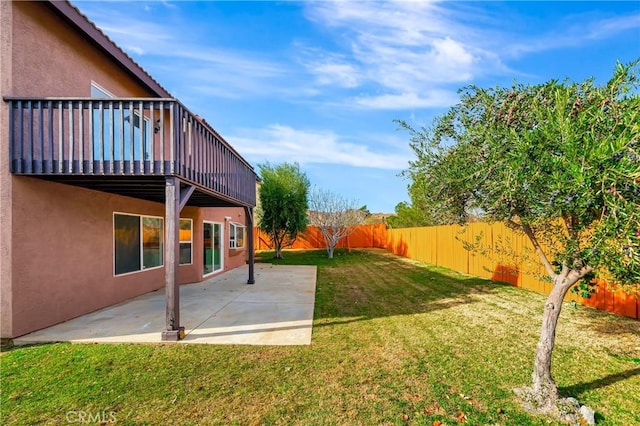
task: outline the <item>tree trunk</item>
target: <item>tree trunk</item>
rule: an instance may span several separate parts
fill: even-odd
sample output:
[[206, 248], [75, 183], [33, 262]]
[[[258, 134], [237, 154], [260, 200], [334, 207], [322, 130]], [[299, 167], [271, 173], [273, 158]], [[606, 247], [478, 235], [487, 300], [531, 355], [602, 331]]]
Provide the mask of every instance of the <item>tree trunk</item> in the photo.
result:
[[557, 386], [552, 376], [551, 371], [552, 352], [555, 344], [555, 334], [559, 316], [562, 308], [563, 299], [567, 292], [577, 280], [569, 280], [565, 277], [559, 276], [552, 290], [548, 296], [544, 309], [540, 339], [537, 346], [537, 349], [532, 377], [532, 395], [540, 410], [544, 411], [554, 406], [559, 396]]
[[334, 251], [335, 246], [331, 245], [330, 244], [327, 248], [328, 257], [329, 259], [333, 259]]
[[277, 245], [275, 249], [275, 259], [283, 259], [282, 251], [282, 247], [279, 245]]

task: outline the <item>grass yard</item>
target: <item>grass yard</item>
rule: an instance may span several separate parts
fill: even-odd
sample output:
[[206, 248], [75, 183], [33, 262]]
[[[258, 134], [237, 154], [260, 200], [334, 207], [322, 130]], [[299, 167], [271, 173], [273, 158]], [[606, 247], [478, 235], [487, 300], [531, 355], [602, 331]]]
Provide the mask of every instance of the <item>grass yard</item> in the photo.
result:
[[[188, 345], [105, 345], [57, 344], [10, 348], [1, 354], [1, 424], [64, 424], [89, 415], [120, 424], [220, 424], [343, 425], [418, 424], [520, 425], [555, 424], [548, 417], [531, 417], [519, 407], [511, 389], [529, 383], [544, 297], [509, 286], [424, 265], [375, 250], [355, 250], [350, 253], [340, 252], [333, 261], [326, 260], [324, 251], [285, 252], [285, 259], [276, 263], [319, 265], [312, 345], [303, 347], [267, 347]], [[560, 319], [553, 369], [562, 394], [574, 396], [596, 410], [598, 425], [640, 425], [640, 322], [566, 304]], [[271, 253], [262, 253], [262, 261], [270, 261]]]

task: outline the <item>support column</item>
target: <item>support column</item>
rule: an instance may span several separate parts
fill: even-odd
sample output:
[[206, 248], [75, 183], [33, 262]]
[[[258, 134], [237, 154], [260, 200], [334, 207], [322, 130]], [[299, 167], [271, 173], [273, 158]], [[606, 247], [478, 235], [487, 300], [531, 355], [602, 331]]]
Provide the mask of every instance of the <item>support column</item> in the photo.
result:
[[254, 273], [254, 230], [253, 209], [249, 207], [244, 207], [246, 219], [247, 237], [248, 263], [249, 274], [247, 284], [255, 284]]
[[180, 327], [179, 296], [179, 284], [178, 277], [179, 255], [179, 224], [180, 202], [180, 181], [174, 177], [167, 177], [165, 189], [165, 240], [164, 238], [165, 278], [166, 316], [166, 328], [162, 333], [162, 341], [177, 341], [185, 337], [184, 327]]

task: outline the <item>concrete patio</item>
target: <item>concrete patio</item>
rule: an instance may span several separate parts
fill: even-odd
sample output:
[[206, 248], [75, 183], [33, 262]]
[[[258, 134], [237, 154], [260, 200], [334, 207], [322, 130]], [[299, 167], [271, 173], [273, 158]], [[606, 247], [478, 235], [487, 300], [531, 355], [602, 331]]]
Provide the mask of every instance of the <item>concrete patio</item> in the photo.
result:
[[[255, 264], [255, 285], [246, 285], [247, 271], [246, 266], [213, 277], [201, 283], [180, 286], [180, 307], [181, 325], [185, 327], [186, 338], [177, 343], [272, 345], [309, 345], [311, 341], [316, 281], [316, 266], [288, 266], [265, 264]], [[162, 289], [126, 301], [121, 303], [15, 339], [14, 345], [50, 342], [141, 343], [161, 343], [161, 332], [165, 327], [165, 295]]]

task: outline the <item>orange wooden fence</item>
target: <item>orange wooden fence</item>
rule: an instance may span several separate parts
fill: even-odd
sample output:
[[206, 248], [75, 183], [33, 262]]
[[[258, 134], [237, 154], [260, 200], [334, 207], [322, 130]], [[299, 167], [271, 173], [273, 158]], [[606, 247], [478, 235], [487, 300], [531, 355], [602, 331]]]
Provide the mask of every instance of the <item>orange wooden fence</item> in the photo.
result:
[[[550, 292], [552, 284], [541, 279], [545, 272], [536, 255], [527, 237], [519, 234], [501, 224], [472, 223], [464, 227], [453, 225], [413, 228], [387, 229], [384, 224], [360, 226], [338, 245], [342, 248], [384, 248], [398, 255], [454, 270], [463, 273], [506, 283], [545, 294]], [[600, 281], [596, 292], [586, 299], [570, 292], [564, 301], [572, 301], [616, 314], [638, 319], [640, 315], [640, 286], [635, 286], [629, 294], [624, 290]], [[292, 248], [297, 249], [315, 249], [324, 248], [324, 243], [320, 231], [314, 227], [309, 227], [296, 241]], [[255, 249], [262, 250], [271, 248], [269, 239], [256, 228], [255, 233]], [[490, 249], [490, 253], [485, 255], [464, 248], [463, 241], [473, 243], [478, 240], [482, 247]]]
[[[363, 225], [359, 226], [348, 236], [339, 242], [337, 248], [385, 248], [387, 236], [386, 226], [382, 224], [376, 225]], [[322, 234], [318, 228], [314, 226], [309, 226], [304, 232], [300, 234], [290, 249], [324, 249], [325, 245]], [[254, 246], [256, 250], [263, 250], [272, 249], [271, 242], [268, 236], [257, 228], [254, 228]]]

